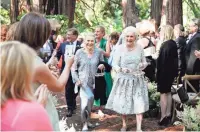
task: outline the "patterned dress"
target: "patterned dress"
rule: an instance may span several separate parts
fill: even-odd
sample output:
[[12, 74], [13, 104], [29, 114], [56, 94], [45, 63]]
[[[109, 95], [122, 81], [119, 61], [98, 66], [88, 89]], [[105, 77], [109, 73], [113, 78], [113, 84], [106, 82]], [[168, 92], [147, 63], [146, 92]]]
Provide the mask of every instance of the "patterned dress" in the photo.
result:
[[[148, 91], [145, 79], [144, 78], [144, 74], [142, 71], [147, 65], [144, 55], [143, 49], [137, 43], [132, 51], [127, 51], [126, 46], [125, 44], [119, 46], [116, 50], [115, 56], [113, 64], [113, 68], [117, 71], [117, 74], [114, 80], [114, 81], [111, 93], [107, 102], [106, 108], [109, 109], [116, 111], [118, 113], [126, 115], [131, 114], [137, 114], [146, 112], [149, 108], [148, 95]], [[125, 68], [129, 70], [128, 74], [122, 69], [126, 69]]]
[[95, 85], [95, 75], [97, 72], [99, 61], [103, 61], [103, 56], [102, 52], [98, 49], [95, 49], [92, 57], [90, 59], [84, 49], [79, 49], [76, 54], [74, 60], [74, 62], [72, 68], [72, 76], [74, 81], [76, 82], [80, 80], [82, 84], [81, 85], [80, 91], [81, 105], [81, 116], [82, 122], [87, 122], [90, 116], [90, 115], [94, 100], [93, 89]]

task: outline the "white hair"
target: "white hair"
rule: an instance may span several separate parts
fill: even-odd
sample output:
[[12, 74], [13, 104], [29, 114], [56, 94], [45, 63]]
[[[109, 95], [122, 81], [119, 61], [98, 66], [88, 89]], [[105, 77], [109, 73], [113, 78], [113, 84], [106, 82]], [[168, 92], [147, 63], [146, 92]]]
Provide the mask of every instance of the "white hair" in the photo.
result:
[[123, 30], [121, 35], [120, 36], [119, 41], [118, 39], [117, 45], [124, 44], [125, 42], [125, 40], [126, 34], [131, 32], [132, 33], [133, 33], [136, 38], [137, 41], [138, 37], [138, 32], [136, 28], [132, 26], [129, 26], [127, 27]]

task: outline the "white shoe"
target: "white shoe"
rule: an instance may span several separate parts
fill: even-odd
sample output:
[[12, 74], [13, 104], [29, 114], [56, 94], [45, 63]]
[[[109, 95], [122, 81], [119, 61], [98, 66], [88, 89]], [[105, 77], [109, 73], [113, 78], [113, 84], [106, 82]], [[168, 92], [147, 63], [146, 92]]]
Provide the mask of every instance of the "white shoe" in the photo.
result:
[[88, 123], [86, 121], [83, 125], [82, 131], [88, 131]]
[[102, 118], [106, 115], [100, 110], [98, 110], [98, 114], [100, 118]]
[[95, 125], [89, 122], [87, 124], [89, 128], [95, 128]]

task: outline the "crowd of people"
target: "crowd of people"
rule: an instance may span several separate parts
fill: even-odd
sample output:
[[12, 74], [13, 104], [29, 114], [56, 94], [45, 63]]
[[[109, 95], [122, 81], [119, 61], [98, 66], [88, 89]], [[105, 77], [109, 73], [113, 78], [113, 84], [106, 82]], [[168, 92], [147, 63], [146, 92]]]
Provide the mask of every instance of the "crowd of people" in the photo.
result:
[[[160, 94], [161, 117], [157, 125], [168, 125], [171, 118], [171, 106], [172, 102], [171, 87], [176, 77], [180, 78], [186, 74], [191, 75], [200, 74], [200, 19], [192, 19], [189, 24], [189, 33], [187, 34], [184, 27], [179, 23], [173, 27], [169, 25], [164, 25], [157, 28], [155, 20], [144, 20], [136, 24], [136, 27], [131, 26], [127, 27], [120, 33], [116, 32], [106, 35], [106, 28], [99, 26], [96, 27], [94, 33], [86, 33], [84, 38], [80, 34], [76, 28], [65, 29], [67, 32], [66, 36], [57, 35], [55, 31], [51, 29], [51, 25], [45, 17], [38, 13], [30, 12], [25, 15], [19, 22], [15, 23], [8, 29], [2, 27], [4, 32], [1, 35], [1, 42], [0, 47], [1, 53], [1, 109], [2, 113], [1, 122], [1, 130], [7, 130], [12, 131], [16, 130], [20, 131], [24, 130], [29, 131], [59, 131], [59, 120], [58, 113], [55, 106], [52, 101], [53, 97], [49, 92], [60, 92], [65, 91], [65, 95], [67, 108], [67, 117], [72, 117], [77, 106], [76, 101], [76, 96], [80, 95], [82, 130], [87, 132], [89, 128], [94, 128], [95, 124], [90, 123], [90, 118], [93, 106], [97, 107], [99, 116], [104, 116], [103, 109], [109, 109], [116, 112], [122, 116], [122, 126], [121, 131], [126, 131], [127, 127], [126, 116], [136, 114], [136, 131], [142, 131], [142, 127], [143, 113], [149, 110], [149, 100], [147, 82], [157, 82], [157, 90]], [[190, 81], [197, 91], [199, 91], [199, 81]], [[50, 66], [56, 65], [55, 69]]]

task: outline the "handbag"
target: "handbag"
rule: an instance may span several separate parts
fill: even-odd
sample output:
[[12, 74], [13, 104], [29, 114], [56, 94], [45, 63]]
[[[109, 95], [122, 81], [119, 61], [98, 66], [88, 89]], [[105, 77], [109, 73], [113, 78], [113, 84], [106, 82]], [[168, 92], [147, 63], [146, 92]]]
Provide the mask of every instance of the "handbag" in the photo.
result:
[[[180, 71], [177, 78], [177, 87], [178, 89], [176, 91], [180, 99], [181, 103], [184, 103], [187, 102], [189, 100], [189, 96], [188, 96], [187, 90], [185, 89], [184, 85], [182, 85], [181, 87], [179, 87], [179, 79], [181, 75], [180, 75]], [[179, 87], [179, 88], [178, 87]]]
[[177, 93], [180, 99], [181, 103], [184, 103], [188, 101], [189, 99], [189, 95], [188, 97], [187, 90], [183, 87], [185, 86], [181, 86], [177, 91]]

